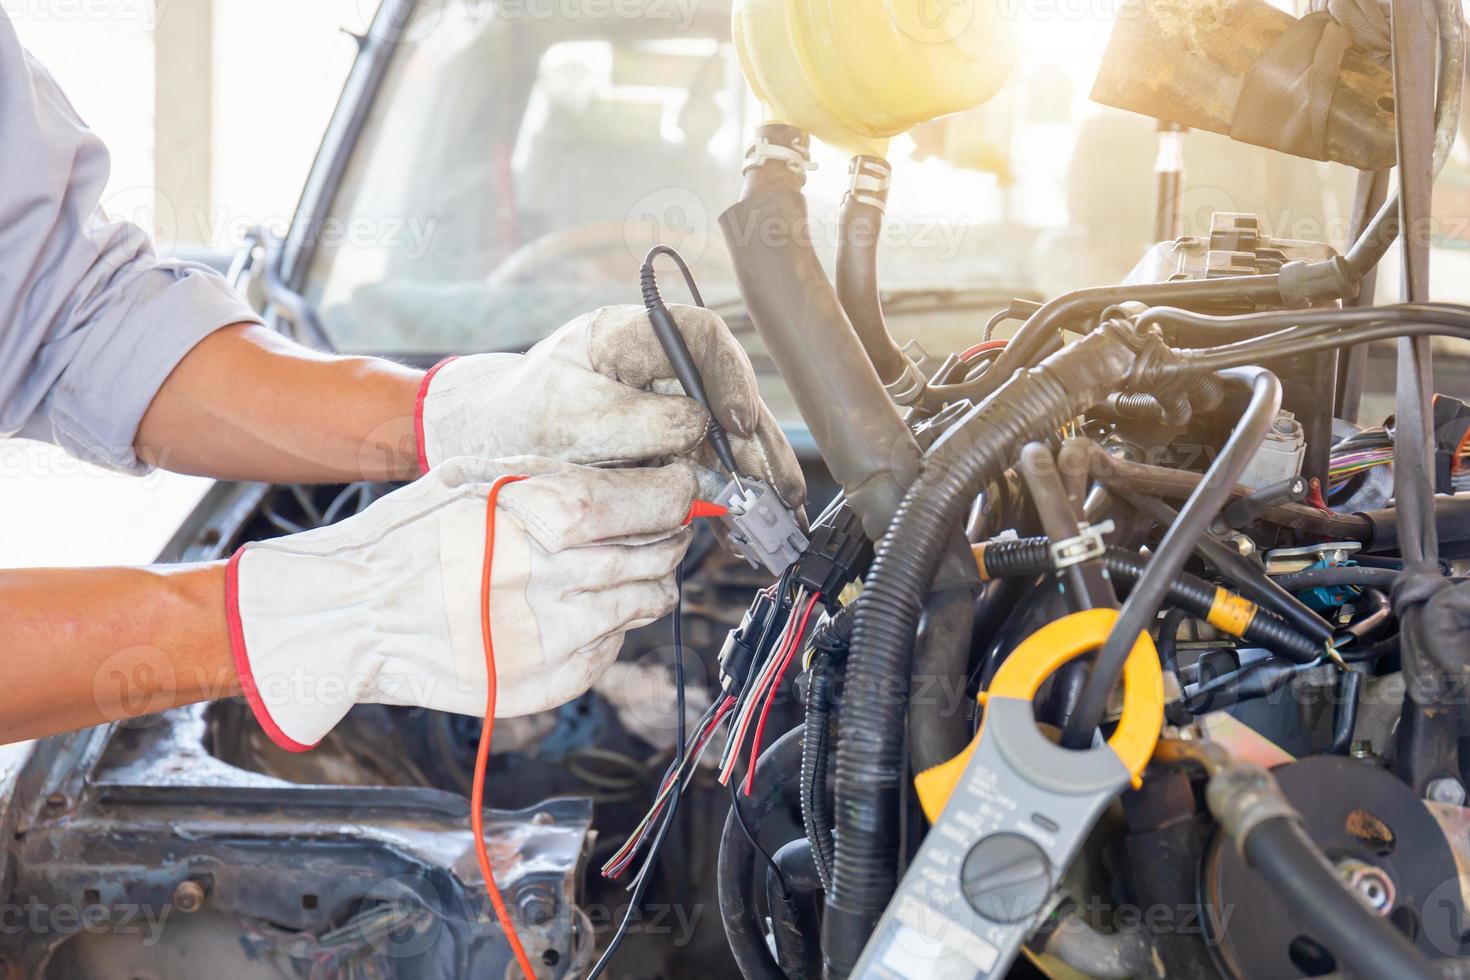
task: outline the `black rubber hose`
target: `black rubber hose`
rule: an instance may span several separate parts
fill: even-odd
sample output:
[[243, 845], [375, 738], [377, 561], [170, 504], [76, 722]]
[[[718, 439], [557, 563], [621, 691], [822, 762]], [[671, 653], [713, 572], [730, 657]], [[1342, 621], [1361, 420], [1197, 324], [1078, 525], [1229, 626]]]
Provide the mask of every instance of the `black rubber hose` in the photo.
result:
[[1394, 615], [1392, 605], [1388, 595], [1379, 589], [1367, 588], [1351, 601], [1357, 616], [1352, 622], [1342, 628], [1337, 645], [1365, 646], [1377, 641], [1394, 625]]
[[779, 879], [774, 872], [768, 871], [765, 882], [768, 916], [778, 964], [789, 980], [816, 980], [821, 974], [821, 959], [818, 943], [817, 913], [811, 893], [818, 883], [808, 842], [799, 839], [790, 842], [779, 849], [774, 858], [781, 871]]
[[1021, 326], [995, 363], [982, 377], [961, 387], [969, 389], [969, 397], [977, 401], [995, 391], [1018, 370], [1036, 363], [1050, 344], [1058, 341], [1063, 328], [1086, 329], [1087, 321], [1117, 304], [1126, 302], [1167, 303], [1190, 307], [1252, 309], [1258, 306], [1279, 307], [1282, 303], [1278, 275], [1262, 275], [1146, 284], [1118, 285], [1085, 288], [1063, 295], [1046, 303]]
[[1212, 679], [1197, 688], [1187, 701], [1188, 710], [1195, 715], [1226, 708], [1239, 703], [1269, 696], [1287, 686], [1293, 678], [1304, 670], [1304, 665], [1268, 659]]
[[805, 833], [811, 844], [815, 865], [824, 891], [830, 890], [834, 845], [832, 835], [832, 816], [827, 784], [833, 692], [833, 673], [832, 654], [819, 648], [812, 660], [808, 675], [808, 692], [802, 739], [801, 788], [801, 806]]
[[1359, 699], [1364, 675], [1356, 670], [1347, 670], [1340, 674], [1336, 696], [1338, 701], [1335, 711], [1332, 740], [1324, 750], [1324, 754], [1339, 755], [1347, 755], [1350, 750], [1358, 716]]
[[[1264, 571], [1231, 547], [1209, 533], [1200, 538], [1197, 549], [1198, 555], [1214, 566], [1224, 578], [1229, 579], [1243, 596], [1274, 612], [1298, 631], [1320, 641], [1324, 645], [1335, 636], [1331, 624], [1265, 575]], [[1178, 512], [1160, 500], [1119, 487], [1113, 490], [1129, 504], [1150, 517], [1161, 526], [1168, 527], [1177, 520]]]
[[[1259, 607], [1240, 637], [1282, 655], [1297, 663], [1310, 663], [1322, 657], [1324, 644], [1301, 633], [1269, 610]], [[1033, 538], [1013, 541], [1000, 541], [986, 545], [982, 552], [986, 575], [992, 577], [1029, 577], [1048, 572], [1052, 566], [1048, 538]], [[1217, 587], [1188, 572], [1180, 572], [1168, 585], [1166, 596], [1168, 604], [1195, 618], [1207, 620], [1217, 598]], [[1146, 572], [1147, 566], [1139, 554], [1111, 547], [1104, 556], [1104, 565], [1110, 577], [1126, 585], [1135, 585]]]
[[908, 714], [908, 755], [913, 771], [922, 771], [947, 761], [962, 751], [972, 735], [964, 710], [947, 699], [942, 705], [934, 703], [935, 694], [959, 691], [969, 668], [976, 601], [980, 593], [979, 577], [963, 533], [957, 533], [949, 540], [944, 562], [925, 602], [908, 684], [912, 699]]
[[1077, 709], [1063, 734], [1063, 744], [1077, 749], [1091, 745], [1094, 732], [1104, 717], [1111, 692], [1139, 635], [1152, 626], [1174, 580], [1230, 496], [1276, 418], [1282, 399], [1281, 384], [1274, 374], [1259, 368], [1227, 373], [1226, 380], [1249, 385], [1252, 393], [1244, 413], [1194, 493], [1181, 509], [1177, 520], [1168, 528], [1147, 569], [1126, 600], [1104, 646], [1097, 655]]
[[[732, 955], [745, 980], [788, 980], [771, 955], [753, 891], [756, 883], [757, 853], [741, 828], [733, 811], [727, 817], [721, 838], [717, 868], [717, 891], [724, 928]], [[786, 803], [783, 797], [797, 778], [800, 765], [801, 729], [792, 729], [772, 744], [760, 757], [753, 795], [742, 799], [742, 810], [757, 836], [764, 821], [777, 807]]]
[[[1439, 1], [1435, 6], [1438, 17], [1440, 54], [1436, 92], [1436, 123], [1433, 171], [1437, 176], [1454, 146], [1459, 121], [1463, 82], [1464, 37], [1459, 5]], [[1400, 227], [1399, 197], [1396, 191], [1380, 208], [1364, 231], [1345, 253], [1343, 264], [1353, 283], [1360, 281], [1377, 266], [1399, 235]]]
[[[1470, 498], [1460, 497], [1437, 496], [1435, 500], [1436, 523], [1440, 545], [1461, 544], [1470, 540]], [[1361, 515], [1370, 523], [1371, 537], [1366, 547], [1373, 552], [1396, 552], [1400, 550], [1399, 514], [1395, 508], [1365, 512]]]
[[951, 540], [962, 536], [962, 520], [975, 495], [1004, 472], [1026, 441], [1050, 436], [1065, 422], [1119, 386], [1134, 368], [1139, 340], [1129, 324], [1114, 321], [1005, 384], [997, 393], [972, 409], [935, 444], [878, 547], [857, 613], [838, 729], [836, 779], [837, 809], [834, 874], [824, 922], [824, 950], [831, 975], [848, 975], [896, 887], [900, 788], [906, 779], [903, 734], [914, 643], [925, 598]]
[[[804, 178], [779, 160], [748, 169], [741, 201], [721, 216], [721, 225], [752, 321], [793, 396], [831, 473], [845, 489], [849, 505], [861, 518], [865, 532], [873, 541], [886, 532], [904, 493], [918, 474], [920, 449], [879, 378], [807, 236], [796, 232], [809, 226], [807, 204], [800, 190]], [[962, 539], [946, 551], [943, 591], [934, 597], [919, 659], [912, 667], [951, 689], [963, 683], [969, 655], [971, 607], [980, 583]], [[965, 743], [964, 719], [956, 713], [917, 711], [912, 715], [910, 737], [915, 757], [942, 761]], [[758, 131], [770, 143], [804, 146], [804, 136], [792, 128], [770, 123]], [[763, 233], [772, 227], [793, 230], [790, 235], [774, 236]]]
[[[741, 200], [721, 216], [720, 223], [751, 320], [776, 366], [829, 469], [872, 541], [882, 535], [919, 468], [920, 448], [884, 387], [840, 302], [808, 236], [800, 233], [811, 225], [802, 188], [804, 177], [778, 161], [748, 170]], [[801, 145], [806, 137], [794, 128], [771, 124], [760, 128], [760, 135], [772, 143]], [[780, 237], [767, 234], [768, 229], [785, 229]]]
[[890, 335], [883, 313], [878, 279], [878, 249], [882, 236], [885, 209], [873, 202], [886, 200], [886, 185], [892, 171], [887, 161], [879, 157], [857, 156], [852, 163], [854, 171], [869, 175], [883, 190], [874, 189], [865, 194], [847, 193], [839, 217], [839, 234], [835, 265], [835, 286], [838, 297], [861, 343], [884, 385], [890, 386], [902, 381], [905, 374], [912, 370], [911, 363]]
[[1360, 566], [1336, 566], [1324, 568], [1315, 568], [1273, 576], [1273, 580], [1282, 587], [1293, 592], [1317, 588], [1331, 588], [1351, 586], [1391, 589], [1401, 574], [1397, 570]]
[[1389, 919], [1376, 917], [1352, 892], [1293, 818], [1275, 817], [1261, 821], [1246, 837], [1243, 848], [1250, 865], [1274, 887], [1288, 905], [1299, 926], [1329, 950], [1349, 971], [1364, 977], [1429, 980], [1440, 977], [1435, 967]]
[[1157, 646], [1162, 665], [1177, 677], [1179, 669], [1178, 662], [1178, 633], [1184, 622], [1191, 618], [1187, 611], [1175, 605], [1166, 612], [1159, 625]]

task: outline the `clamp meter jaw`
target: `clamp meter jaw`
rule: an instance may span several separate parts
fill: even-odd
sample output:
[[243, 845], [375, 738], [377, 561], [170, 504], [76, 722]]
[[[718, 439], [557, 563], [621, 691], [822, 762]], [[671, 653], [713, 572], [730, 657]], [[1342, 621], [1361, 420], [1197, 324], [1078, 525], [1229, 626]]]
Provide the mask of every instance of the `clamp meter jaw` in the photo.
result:
[[1049, 908], [1057, 885], [1104, 810], [1120, 792], [1139, 779], [1164, 723], [1162, 677], [1153, 641], [1142, 634], [1128, 660], [1124, 716], [1109, 744], [1085, 751], [1071, 751], [1051, 743], [1036, 726], [1031, 697], [1058, 665], [1100, 646], [1118, 616], [1115, 610], [1101, 609], [1075, 614], [1041, 629], [1012, 653], [985, 697], [985, 719], [978, 737], [962, 755], [916, 779], [922, 803], [934, 824], [858, 963], [855, 977], [950, 979], [1002, 977]]

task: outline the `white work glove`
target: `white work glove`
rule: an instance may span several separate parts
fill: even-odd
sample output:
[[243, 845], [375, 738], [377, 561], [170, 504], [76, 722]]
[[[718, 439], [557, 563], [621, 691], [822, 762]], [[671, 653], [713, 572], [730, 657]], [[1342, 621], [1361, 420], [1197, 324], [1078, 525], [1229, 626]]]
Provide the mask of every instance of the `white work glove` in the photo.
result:
[[[605, 307], [572, 320], [525, 354], [487, 354], [466, 356], [443, 362], [427, 375], [420, 392], [416, 422], [421, 466], [426, 470], [458, 455], [492, 458], [531, 454], [585, 464], [636, 464], [688, 455], [702, 466], [703, 493], [711, 497], [729, 482], [704, 437], [708, 416], [699, 404], [684, 396], [642, 306]], [[774, 417], [759, 398], [756, 377], [748, 356], [718, 315], [704, 308], [670, 306], [704, 381], [716, 415], [727, 431], [742, 473], [764, 480], [794, 511], [805, 501], [806, 487], [797, 459]]]
[[456, 458], [339, 524], [244, 546], [230, 562], [228, 577], [228, 617], [235, 662], [244, 693], [266, 732], [282, 747], [299, 752], [314, 746], [357, 702], [415, 706], [479, 716], [486, 708], [487, 680], [480, 607], [489, 489], [499, 476], [530, 475], [531, 479], [505, 486], [498, 497], [491, 592], [492, 635], [497, 667], [497, 716], [512, 717], [549, 709], [582, 695], [617, 657], [627, 631], [652, 623], [672, 610], [676, 595], [674, 573], [692, 538], [686, 522], [697, 493], [695, 469], [685, 461], [658, 468], [595, 469], [535, 457], [493, 461]]

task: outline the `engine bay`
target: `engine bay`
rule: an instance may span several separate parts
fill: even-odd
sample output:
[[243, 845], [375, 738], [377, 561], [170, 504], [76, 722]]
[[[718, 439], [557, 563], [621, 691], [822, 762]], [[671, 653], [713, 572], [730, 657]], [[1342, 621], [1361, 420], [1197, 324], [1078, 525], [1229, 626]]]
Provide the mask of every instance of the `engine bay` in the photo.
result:
[[[1157, 240], [1120, 283], [987, 302], [957, 349], [931, 352], [894, 342], [877, 261], [894, 174], [881, 137], [991, 97], [1009, 69], [998, 54], [980, 70], [963, 39], [1004, 33], [987, 19], [892, 42], [931, 72], [857, 108], [821, 85], [857, 85], [849, 65], [827, 64], [798, 79], [784, 60], [801, 36], [763, 21], [761, 4], [734, 5], [742, 67], [781, 121], [759, 124], [745, 154], [739, 198], [718, 220], [739, 300], [726, 317], [774, 369], [804, 428], [809, 503], [794, 561], [746, 561], [705, 526], [685, 562], [676, 617], [637, 631], [593, 691], [556, 711], [502, 722], [491, 749], [491, 860], [539, 976], [812, 978], [1456, 976], [1470, 953], [1470, 764], [1464, 683], [1470, 666], [1470, 392], [1446, 390], [1433, 369], [1438, 344], [1470, 342], [1470, 307], [1432, 301], [1424, 235], [1433, 175], [1455, 141], [1464, 68], [1460, 4], [1436, 0], [1433, 19], [1395, 36], [1387, 60], [1348, 55], [1344, 88], [1314, 146], [1296, 125], [1231, 127], [1197, 73], [1174, 85], [1157, 64], [1221, 67], [1229, 38], [1258, 56], [1297, 21], [1245, 0], [1195, 15], [1196, 45], [1173, 51], [1174, 5], [1151, 0], [1116, 28], [1097, 101], [1360, 171], [1354, 225], [1345, 245], [1269, 235], [1254, 212], [1215, 210], [1203, 235], [1181, 235], [1162, 167]], [[312, 754], [275, 749], [238, 701], [220, 701], [45, 740], [0, 780], [0, 887], [18, 909], [98, 908], [97, 923], [30, 936], [0, 927], [0, 977], [452, 977], [517, 975], [471, 852], [468, 810], [481, 720], [438, 712], [363, 705]], [[386, 483], [310, 486], [218, 483], [162, 558], [215, 561], [252, 542], [336, 523], [395, 489]], [[816, 251], [806, 190], [815, 138], [853, 153], [831, 275]], [[1369, 369], [1392, 374], [1394, 414], [1369, 420], [1361, 409]], [[1400, 261], [1405, 303], [1374, 304], [1375, 279]], [[182, 925], [155, 932], [139, 910], [159, 910]]]

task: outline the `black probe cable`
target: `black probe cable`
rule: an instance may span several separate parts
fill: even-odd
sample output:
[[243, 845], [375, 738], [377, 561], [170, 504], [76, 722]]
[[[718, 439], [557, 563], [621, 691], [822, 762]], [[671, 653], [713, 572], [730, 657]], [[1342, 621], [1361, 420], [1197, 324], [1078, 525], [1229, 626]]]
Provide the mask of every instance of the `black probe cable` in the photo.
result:
[[640, 285], [643, 301], [654, 332], [677, 378], [687, 395], [703, 406], [710, 415], [706, 435], [719, 461], [743, 491], [743, 486], [728, 434], [718, 419], [701, 374], [674, 317], [665, 304], [659, 290], [654, 262], [658, 256], [665, 255], [671, 258], [680, 269], [695, 305], [699, 307], [705, 306], [687, 262], [675, 249], [666, 245], [657, 245], [648, 252], [640, 271]]
[[1096, 659], [1063, 736], [1063, 744], [1073, 748], [1090, 747], [1094, 733], [1105, 716], [1109, 697], [1139, 636], [1153, 624], [1173, 582], [1225, 503], [1276, 417], [1283, 396], [1280, 381], [1271, 372], [1258, 368], [1230, 372], [1229, 379], [1250, 384], [1252, 392], [1246, 411], [1205, 476], [1181, 510], [1120, 611], [1119, 616]]
[[685, 760], [685, 745], [686, 733], [685, 710], [686, 705], [682, 637], [684, 567], [681, 561], [675, 572], [676, 600], [672, 621], [676, 698], [676, 748], [672, 770], [675, 774], [676, 785], [656, 835], [633, 884], [628, 908], [623, 919], [608, 945], [588, 975], [587, 980], [595, 980], [604, 973], [630, 929], [633, 917], [639, 910], [666, 837], [675, 820], [683, 793], [677, 782]]

